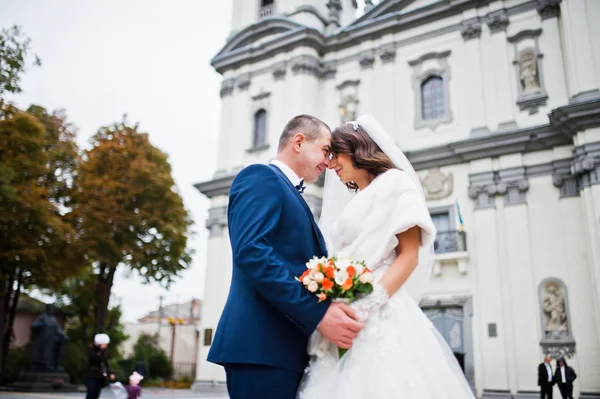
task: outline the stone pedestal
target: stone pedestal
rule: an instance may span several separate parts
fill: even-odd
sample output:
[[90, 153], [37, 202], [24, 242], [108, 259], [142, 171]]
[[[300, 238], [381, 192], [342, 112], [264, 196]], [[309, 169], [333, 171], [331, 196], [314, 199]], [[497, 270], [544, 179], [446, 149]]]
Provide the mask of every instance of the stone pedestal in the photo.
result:
[[70, 378], [68, 374], [64, 372], [22, 372], [16, 382], [5, 387], [6, 390], [25, 392], [78, 392], [84, 390], [77, 386], [70, 383]]

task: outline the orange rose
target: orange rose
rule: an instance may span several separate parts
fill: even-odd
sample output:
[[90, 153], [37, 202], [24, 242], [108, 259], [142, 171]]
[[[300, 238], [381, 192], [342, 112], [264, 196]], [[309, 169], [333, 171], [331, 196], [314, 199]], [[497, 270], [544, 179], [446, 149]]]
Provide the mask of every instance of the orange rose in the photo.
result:
[[349, 278], [342, 284], [342, 288], [347, 291], [348, 290], [353, 286], [352, 280], [353, 279]]
[[310, 269], [308, 269], [301, 275], [302, 276], [298, 279], [302, 282], [304, 278], [308, 275], [309, 275], [310, 271]]
[[361, 274], [370, 273], [371, 271], [369, 268], [365, 267], [364, 268]]
[[349, 266], [346, 270], [347, 273], [349, 277], [354, 277], [354, 276], [356, 273], [356, 268], [355, 270], [354, 266]]
[[334, 278], [334, 268], [331, 266], [329, 266], [325, 268], [324, 272], [326, 276], [330, 278]]
[[333, 288], [334, 284], [330, 279], [326, 278], [324, 278], [322, 282], [322, 286], [324, 290], [329, 290]]
[[327, 297], [325, 293], [322, 293], [318, 295], [317, 296], [319, 300], [319, 302], [321, 302], [325, 300], [326, 300]]

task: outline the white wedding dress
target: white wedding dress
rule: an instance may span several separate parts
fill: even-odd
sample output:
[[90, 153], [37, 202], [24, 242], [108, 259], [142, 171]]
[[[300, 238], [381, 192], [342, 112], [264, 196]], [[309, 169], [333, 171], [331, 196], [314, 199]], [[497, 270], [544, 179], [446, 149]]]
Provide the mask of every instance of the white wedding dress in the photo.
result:
[[[298, 392], [298, 399], [372, 399], [396, 398], [409, 399], [464, 399], [475, 398], [453, 354], [439, 333], [419, 307], [411, 295], [411, 278], [380, 308], [371, 314], [365, 326], [353, 343], [353, 347], [339, 360], [336, 347], [315, 332], [311, 338], [308, 349], [311, 359]], [[339, 220], [329, 231], [329, 238], [335, 251], [332, 255], [343, 253], [349, 255], [355, 260], [365, 260], [378, 281], [395, 259], [396, 235], [416, 225], [421, 228], [423, 247], [427, 247], [435, 237], [435, 230], [422, 195], [405, 172], [395, 169], [382, 174], [363, 190], [356, 194], [343, 210]]]

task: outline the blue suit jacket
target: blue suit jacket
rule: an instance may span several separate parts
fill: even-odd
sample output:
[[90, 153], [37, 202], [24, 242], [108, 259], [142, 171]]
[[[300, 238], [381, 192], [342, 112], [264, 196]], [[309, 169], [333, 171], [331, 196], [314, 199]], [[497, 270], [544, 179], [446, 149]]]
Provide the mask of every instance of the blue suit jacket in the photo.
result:
[[306, 269], [305, 263], [314, 256], [326, 256], [326, 250], [323, 238], [308, 206], [297, 190], [279, 168], [273, 165], [252, 165], [242, 170], [233, 181], [229, 194], [228, 223], [233, 256], [232, 280], [228, 297], [207, 360], [219, 364], [235, 363], [263, 365], [285, 369], [302, 373], [309, 359], [306, 353], [308, 338], [316, 328], [329, 306], [328, 302], [321, 303], [296, 280]]

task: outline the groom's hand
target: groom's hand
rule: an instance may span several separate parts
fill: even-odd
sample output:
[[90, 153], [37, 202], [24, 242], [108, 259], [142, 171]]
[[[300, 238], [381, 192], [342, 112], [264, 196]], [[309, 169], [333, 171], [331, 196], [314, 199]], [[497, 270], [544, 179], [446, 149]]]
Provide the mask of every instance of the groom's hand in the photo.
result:
[[364, 326], [364, 323], [358, 322], [356, 312], [349, 306], [342, 303], [332, 303], [329, 307], [323, 318], [317, 328], [320, 334], [340, 348], [347, 349], [351, 348], [353, 341]]

